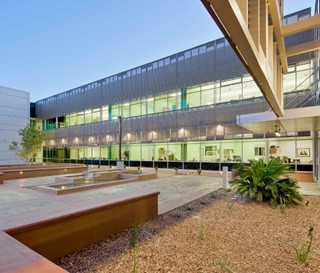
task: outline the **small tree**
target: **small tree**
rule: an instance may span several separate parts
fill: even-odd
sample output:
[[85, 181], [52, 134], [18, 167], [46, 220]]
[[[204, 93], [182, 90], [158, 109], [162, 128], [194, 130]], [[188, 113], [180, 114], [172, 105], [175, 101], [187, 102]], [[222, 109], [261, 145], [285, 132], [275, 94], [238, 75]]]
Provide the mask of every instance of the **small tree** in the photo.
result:
[[44, 132], [39, 129], [35, 127], [31, 127], [28, 125], [24, 128], [19, 130], [18, 133], [21, 138], [21, 142], [14, 141], [13, 140], [9, 146], [9, 150], [14, 151], [19, 157], [28, 161], [29, 163], [33, 161], [37, 153], [41, 150], [42, 146], [43, 143], [45, 139], [45, 135]]

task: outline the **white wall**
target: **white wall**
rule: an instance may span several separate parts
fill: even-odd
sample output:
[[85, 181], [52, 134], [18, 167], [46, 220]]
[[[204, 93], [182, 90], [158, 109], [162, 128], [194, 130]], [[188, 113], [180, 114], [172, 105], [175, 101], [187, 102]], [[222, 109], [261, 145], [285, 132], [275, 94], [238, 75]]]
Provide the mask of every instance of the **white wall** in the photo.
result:
[[25, 162], [15, 155], [15, 153], [8, 150], [9, 144], [13, 141], [20, 141], [20, 138], [18, 134], [19, 129], [23, 128], [29, 123], [30, 113], [30, 97], [28, 92], [21, 91], [14, 89], [0, 86], [0, 165], [9, 164], [20, 164]]

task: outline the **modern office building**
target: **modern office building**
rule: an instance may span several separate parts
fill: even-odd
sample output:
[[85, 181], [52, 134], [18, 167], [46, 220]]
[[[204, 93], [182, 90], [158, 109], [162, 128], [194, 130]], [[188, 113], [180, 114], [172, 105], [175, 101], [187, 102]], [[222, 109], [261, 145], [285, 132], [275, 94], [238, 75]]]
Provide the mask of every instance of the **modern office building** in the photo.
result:
[[0, 86], [0, 165], [9, 164], [19, 164], [24, 163], [15, 153], [9, 150], [9, 144], [13, 141], [20, 141], [20, 137], [18, 133], [19, 130], [24, 128], [29, 122], [30, 116], [30, 99], [29, 94], [30, 93], [10, 88]]
[[[231, 166], [236, 163], [262, 158], [267, 161], [273, 157], [281, 158], [296, 170], [311, 171], [317, 178], [318, 150], [318, 130], [313, 127], [286, 126], [284, 121], [273, 116], [268, 126], [259, 127], [251, 122], [242, 122], [248, 114], [272, 113], [270, 107], [253, 79], [249, 74], [225, 38], [221, 38], [164, 58], [96, 81], [41, 100], [36, 102], [36, 117], [38, 122], [47, 133], [47, 137], [41, 160], [48, 162], [80, 162], [97, 164], [114, 165], [119, 158], [119, 116], [122, 122], [122, 147], [121, 156], [127, 166], [137, 166], [192, 169], [221, 170], [222, 166]], [[318, 60], [315, 52], [310, 52], [288, 58], [288, 72], [284, 77], [283, 86], [285, 111], [299, 109], [305, 111], [318, 105], [319, 96], [318, 87], [319, 77]], [[285, 43], [293, 46], [316, 39], [315, 29], [310, 29], [287, 37]], [[305, 19], [311, 15], [311, 9], [305, 9], [285, 17], [284, 24]]]

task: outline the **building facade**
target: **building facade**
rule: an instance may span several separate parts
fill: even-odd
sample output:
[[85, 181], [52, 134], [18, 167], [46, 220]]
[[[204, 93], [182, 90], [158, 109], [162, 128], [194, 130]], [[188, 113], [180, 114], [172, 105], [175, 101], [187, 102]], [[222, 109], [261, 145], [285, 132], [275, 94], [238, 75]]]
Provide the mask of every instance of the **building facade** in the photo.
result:
[[13, 141], [20, 141], [20, 137], [18, 131], [28, 125], [30, 116], [30, 99], [29, 94], [30, 93], [10, 88], [0, 86], [0, 165], [13, 164], [19, 164], [24, 163], [15, 153], [9, 150], [9, 144]]
[[[222, 166], [231, 166], [237, 163], [262, 158], [267, 161], [274, 156], [280, 158], [297, 170], [313, 171], [318, 160], [314, 142], [316, 132], [297, 129], [293, 131], [280, 131], [280, 136], [275, 137], [274, 130], [257, 133], [238, 123], [236, 118], [240, 115], [271, 111], [257, 86], [235, 54], [225, 38], [221, 38], [167, 57], [73, 89], [36, 102], [36, 115], [37, 121], [47, 133], [47, 137], [40, 160], [47, 162], [80, 162], [96, 164], [114, 165], [119, 158], [119, 115], [122, 121], [122, 149], [121, 158], [129, 166], [136, 166], [195, 169], [221, 170]], [[298, 108], [318, 105], [318, 64], [313, 52], [289, 58], [289, 73], [284, 76], [284, 99], [285, 109]], [[285, 42], [292, 46], [315, 39], [314, 30], [309, 30], [287, 37]], [[285, 17], [285, 22], [297, 21], [310, 16], [310, 9], [306, 9]]]

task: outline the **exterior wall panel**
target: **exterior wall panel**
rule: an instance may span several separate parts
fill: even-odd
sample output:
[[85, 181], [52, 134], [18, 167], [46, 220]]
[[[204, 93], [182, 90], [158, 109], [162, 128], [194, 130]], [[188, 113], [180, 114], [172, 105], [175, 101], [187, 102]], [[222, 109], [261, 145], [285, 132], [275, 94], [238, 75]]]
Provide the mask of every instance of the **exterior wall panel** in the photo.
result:
[[20, 141], [20, 136], [18, 135], [18, 131], [23, 128], [29, 123], [30, 111], [30, 104], [29, 93], [22, 91], [10, 88], [0, 86], [0, 164], [19, 164], [24, 163], [15, 153], [8, 150], [9, 144], [13, 141]]

